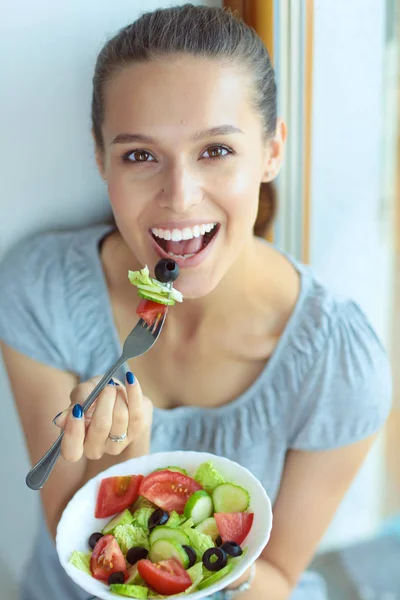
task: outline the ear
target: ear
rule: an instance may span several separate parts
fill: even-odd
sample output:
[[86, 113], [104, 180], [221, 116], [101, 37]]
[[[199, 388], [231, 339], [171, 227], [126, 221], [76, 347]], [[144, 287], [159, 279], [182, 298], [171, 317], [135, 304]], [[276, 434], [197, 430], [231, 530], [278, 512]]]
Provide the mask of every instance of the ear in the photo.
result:
[[274, 137], [268, 140], [266, 145], [265, 160], [265, 165], [262, 177], [262, 182], [267, 182], [275, 179], [279, 172], [281, 167], [284, 155], [284, 150], [287, 134], [287, 128], [285, 123], [282, 119], [278, 119], [276, 130]]
[[105, 172], [105, 168], [104, 151], [100, 148], [98, 144], [95, 136], [93, 130], [92, 131], [92, 135], [95, 146], [95, 158], [96, 162], [100, 175], [104, 181], [106, 181]]

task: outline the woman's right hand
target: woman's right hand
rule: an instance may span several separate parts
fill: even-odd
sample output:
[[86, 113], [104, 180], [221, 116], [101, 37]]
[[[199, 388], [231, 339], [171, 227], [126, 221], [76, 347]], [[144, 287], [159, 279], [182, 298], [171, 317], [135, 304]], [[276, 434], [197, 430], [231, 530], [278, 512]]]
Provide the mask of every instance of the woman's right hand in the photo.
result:
[[[147, 397], [143, 396], [140, 385], [131, 372], [126, 374], [126, 385], [114, 379], [104, 388], [88, 411], [83, 415], [82, 405], [102, 377], [96, 377], [77, 385], [70, 394], [71, 405], [54, 418], [54, 424], [64, 430], [64, 434], [61, 446], [61, 454], [64, 459], [71, 462], [76, 462], [83, 456], [91, 460], [98, 460], [107, 454], [117, 456], [131, 445], [134, 445], [134, 455], [139, 456], [150, 453], [150, 446], [153, 405]], [[123, 437], [126, 433], [126, 437], [122, 442], [114, 441], [110, 436]]]

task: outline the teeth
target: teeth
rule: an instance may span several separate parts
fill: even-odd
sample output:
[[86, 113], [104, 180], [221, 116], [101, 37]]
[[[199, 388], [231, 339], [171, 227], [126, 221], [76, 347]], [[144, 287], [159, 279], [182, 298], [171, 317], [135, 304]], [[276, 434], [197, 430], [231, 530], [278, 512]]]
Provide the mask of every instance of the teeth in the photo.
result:
[[190, 228], [184, 228], [182, 232], [182, 239], [184, 240], [188, 240], [192, 238], [192, 232]]
[[158, 228], [154, 228], [151, 230], [154, 236], [162, 239], [175, 241], [188, 240], [194, 237], [198, 237], [207, 233], [211, 232], [218, 223], [207, 223], [209, 224], [196, 225], [191, 228], [187, 227], [182, 229], [178, 229], [176, 228], [172, 230]]
[[178, 258], [187, 259], [192, 257], [196, 255], [194, 253], [183, 255], [177, 255], [171, 252], [167, 253], [172, 257], [174, 258]]
[[182, 234], [181, 230], [175, 229], [172, 231], [172, 235], [171, 240], [174, 241], [181, 241], [182, 239]]

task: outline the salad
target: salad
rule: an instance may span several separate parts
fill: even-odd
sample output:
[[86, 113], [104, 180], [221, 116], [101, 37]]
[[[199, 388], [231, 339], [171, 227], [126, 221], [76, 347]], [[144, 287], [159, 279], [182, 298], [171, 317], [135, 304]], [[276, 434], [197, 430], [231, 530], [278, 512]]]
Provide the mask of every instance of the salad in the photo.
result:
[[254, 514], [248, 511], [250, 499], [247, 491], [231, 482], [226, 482], [210, 461], [201, 464], [192, 477], [186, 470], [173, 466], [158, 469], [146, 476], [136, 475], [105, 478], [101, 481], [95, 507], [95, 517], [101, 519], [112, 517], [102, 530], [89, 535], [87, 552], [74, 551], [69, 559], [72, 564], [106, 585], [116, 595], [139, 599], [183, 596], [208, 587], [223, 579], [243, 557], [248, 549], [242, 545], [252, 527]]
[[138, 294], [142, 299], [138, 306], [136, 313], [151, 326], [157, 318], [166, 312], [168, 306], [172, 306], [177, 302], [183, 302], [183, 295], [177, 290], [172, 287], [172, 282], [176, 280], [179, 275], [179, 268], [176, 262], [171, 259], [162, 259], [155, 265], [155, 278], [151, 277], [147, 265], [142, 269], [138, 271], [129, 271], [128, 274], [129, 281], [138, 288]]

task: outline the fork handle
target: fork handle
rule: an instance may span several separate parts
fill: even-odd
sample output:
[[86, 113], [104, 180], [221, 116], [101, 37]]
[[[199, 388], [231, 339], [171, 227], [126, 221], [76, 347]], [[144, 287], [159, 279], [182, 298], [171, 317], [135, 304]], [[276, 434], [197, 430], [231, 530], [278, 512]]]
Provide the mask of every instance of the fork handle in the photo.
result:
[[[58, 438], [46, 453], [30, 471], [26, 477], [26, 485], [33, 490], [40, 490], [46, 482], [60, 455], [61, 449], [61, 444], [64, 433], [63, 431]], [[96, 386], [83, 404], [82, 407], [84, 414], [90, 408], [100, 393], [108, 383], [114, 373], [123, 365], [127, 358], [123, 354], [106, 373]]]

